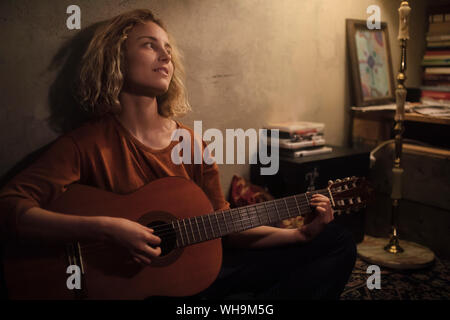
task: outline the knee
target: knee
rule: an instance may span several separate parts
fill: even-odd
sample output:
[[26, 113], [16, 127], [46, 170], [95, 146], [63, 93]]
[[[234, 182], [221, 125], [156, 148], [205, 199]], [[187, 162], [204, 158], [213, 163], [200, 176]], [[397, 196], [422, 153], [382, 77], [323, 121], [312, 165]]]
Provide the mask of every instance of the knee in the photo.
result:
[[357, 253], [356, 246], [352, 233], [346, 228], [336, 223], [331, 223], [333, 224], [328, 225], [329, 231], [332, 235], [331, 237], [332, 241], [333, 251], [337, 251], [341, 257], [353, 267], [356, 260]]

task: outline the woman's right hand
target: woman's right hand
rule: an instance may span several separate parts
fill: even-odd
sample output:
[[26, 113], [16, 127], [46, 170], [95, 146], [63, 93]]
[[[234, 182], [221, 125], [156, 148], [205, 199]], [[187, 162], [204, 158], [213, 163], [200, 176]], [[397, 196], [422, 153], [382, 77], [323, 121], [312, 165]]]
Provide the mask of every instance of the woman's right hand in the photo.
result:
[[161, 248], [157, 246], [161, 243], [161, 238], [153, 234], [154, 230], [146, 227], [136, 222], [123, 218], [104, 217], [104, 228], [107, 239], [127, 249], [135, 262], [146, 265], [149, 265], [153, 259], [161, 254]]

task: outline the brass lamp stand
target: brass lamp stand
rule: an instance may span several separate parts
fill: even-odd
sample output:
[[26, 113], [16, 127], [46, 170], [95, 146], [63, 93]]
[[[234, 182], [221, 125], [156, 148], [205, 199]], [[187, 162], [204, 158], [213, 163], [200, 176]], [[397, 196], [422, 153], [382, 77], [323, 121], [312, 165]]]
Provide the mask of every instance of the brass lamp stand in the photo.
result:
[[399, 13], [399, 31], [398, 40], [400, 41], [401, 53], [401, 60], [399, 72], [397, 76], [396, 101], [397, 108], [396, 109], [394, 133], [395, 133], [395, 158], [392, 172], [393, 174], [391, 200], [392, 200], [391, 225], [391, 232], [390, 239], [366, 236], [363, 242], [358, 245], [358, 253], [361, 258], [367, 262], [396, 269], [417, 269], [425, 267], [431, 264], [434, 259], [434, 253], [427, 248], [412, 242], [404, 241], [400, 243], [398, 233], [398, 226], [399, 206], [402, 193], [401, 182], [403, 171], [401, 167], [402, 145], [402, 136], [404, 129], [403, 123], [404, 119], [404, 106], [406, 98], [406, 90], [404, 84], [406, 77], [406, 48], [409, 37], [409, 16], [411, 9], [407, 1], [403, 1], [398, 9]]

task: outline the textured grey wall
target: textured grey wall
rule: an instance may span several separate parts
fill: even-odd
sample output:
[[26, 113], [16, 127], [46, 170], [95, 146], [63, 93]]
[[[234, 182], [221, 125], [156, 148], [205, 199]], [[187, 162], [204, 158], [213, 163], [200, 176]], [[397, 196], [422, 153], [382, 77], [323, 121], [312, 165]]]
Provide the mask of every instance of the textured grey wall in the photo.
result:
[[[136, 1], [76, 0], [1, 0], [0, 5], [0, 94], [1, 98], [0, 137], [1, 154], [0, 174], [4, 173], [25, 155], [46, 144], [58, 135], [49, 128], [45, 120], [49, 113], [47, 95], [57, 73], [47, 69], [52, 60], [64, 44], [80, 32], [66, 29], [66, 8], [73, 3], [81, 6], [82, 29], [126, 10], [137, 8], [150, 8], [166, 23], [185, 55], [188, 90], [193, 112], [180, 120], [192, 127], [194, 120], [202, 120], [204, 130], [213, 127], [225, 132], [225, 128], [261, 128], [268, 121], [295, 120], [318, 121], [326, 123], [326, 139], [330, 144], [345, 145], [348, 133], [348, 111], [350, 104], [349, 78], [345, 34], [345, 18], [367, 19], [366, 7], [373, 4], [381, 6], [381, 20], [388, 22], [394, 71], [398, 69], [399, 51], [396, 39], [398, 28], [398, 8], [400, 1], [386, 0], [156, 0]], [[425, 47], [425, 0], [412, 0], [412, 26], [408, 60], [408, 86], [420, 85], [420, 63]], [[227, 194], [232, 175], [236, 173], [248, 177], [249, 165], [220, 165], [223, 190]]]

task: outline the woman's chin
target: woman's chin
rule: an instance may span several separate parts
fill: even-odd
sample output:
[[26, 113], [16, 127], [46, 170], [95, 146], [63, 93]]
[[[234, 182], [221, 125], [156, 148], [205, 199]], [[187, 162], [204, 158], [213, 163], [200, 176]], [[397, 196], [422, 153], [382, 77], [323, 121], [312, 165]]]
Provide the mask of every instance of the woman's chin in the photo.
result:
[[169, 87], [169, 85], [167, 84], [158, 84], [160, 85], [155, 85], [151, 86], [151, 91], [157, 96], [163, 95], [164, 94], [168, 91]]

